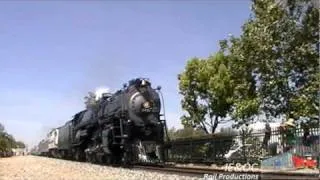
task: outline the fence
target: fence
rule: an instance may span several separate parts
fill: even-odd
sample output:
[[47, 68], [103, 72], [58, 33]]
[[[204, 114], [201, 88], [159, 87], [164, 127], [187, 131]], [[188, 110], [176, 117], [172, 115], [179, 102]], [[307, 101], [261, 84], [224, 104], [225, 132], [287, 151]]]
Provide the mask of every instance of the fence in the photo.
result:
[[11, 151], [0, 151], [0, 158], [5, 157], [9, 157], [13, 156], [13, 152]]
[[[282, 137], [278, 129], [273, 129], [266, 149], [262, 148], [262, 144], [265, 134], [263, 130], [252, 132], [246, 132], [244, 131], [234, 135], [212, 135], [199, 138], [179, 139], [171, 141], [167, 143], [168, 148], [166, 152], [166, 157], [168, 161], [187, 163], [223, 164], [227, 162], [237, 162], [241, 163], [250, 162], [260, 163], [260, 160], [283, 152], [283, 144]], [[297, 129], [295, 133], [296, 141], [295, 145], [288, 151], [301, 156], [309, 154], [315, 158], [319, 158], [320, 145], [319, 140], [320, 132], [320, 128], [314, 128], [310, 130], [311, 140], [311, 144], [307, 146], [303, 144], [303, 129]]]

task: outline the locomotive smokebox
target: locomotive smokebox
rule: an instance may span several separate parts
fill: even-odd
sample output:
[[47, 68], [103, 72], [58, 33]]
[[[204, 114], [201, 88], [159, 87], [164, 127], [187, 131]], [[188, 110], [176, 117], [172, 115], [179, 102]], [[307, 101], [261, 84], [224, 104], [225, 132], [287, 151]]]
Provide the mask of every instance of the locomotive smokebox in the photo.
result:
[[154, 89], [152, 89], [151, 84], [146, 80], [142, 80], [140, 81], [136, 81], [136, 83], [135, 84], [131, 84], [131, 92], [133, 92], [129, 94], [129, 110], [128, 108], [130, 118], [134, 123], [134, 125], [139, 127], [148, 126], [156, 126], [159, 121], [160, 105], [160, 99], [158, 95]]

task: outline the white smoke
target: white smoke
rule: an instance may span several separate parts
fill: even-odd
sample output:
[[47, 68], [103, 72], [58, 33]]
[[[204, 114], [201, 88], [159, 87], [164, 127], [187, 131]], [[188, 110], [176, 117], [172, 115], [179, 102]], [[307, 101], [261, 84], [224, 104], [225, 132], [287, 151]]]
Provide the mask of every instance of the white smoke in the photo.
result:
[[96, 100], [99, 100], [102, 96], [104, 93], [111, 93], [111, 92], [110, 88], [106, 87], [99, 87], [97, 88], [96, 88], [95, 92]]

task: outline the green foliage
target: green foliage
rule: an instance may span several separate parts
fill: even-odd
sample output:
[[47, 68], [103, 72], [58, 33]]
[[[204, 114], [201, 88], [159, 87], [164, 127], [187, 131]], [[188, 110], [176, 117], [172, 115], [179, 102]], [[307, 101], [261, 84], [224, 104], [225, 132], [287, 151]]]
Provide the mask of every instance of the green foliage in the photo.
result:
[[12, 135], [8, 134], [5, 130], [4, 126], [0, 123], [0, 152], [7, 152], [11, 151], [12, 148], [24, 148], [25, 146], [25, 144], [24, 143], [20, 141], [16, 141]]
[[303, 116], [312, 116], [318, 111], [317, 98], [319, 86], [319, 44], [318, 40], [319, 34], [319, 10], [307, 1], [291, 1], [284, 6], [280, 6], [273, 0], [255, 0], [252, 6], [253, 16], [243, 25], [243, 33], [239, 39], [231, 39], [229, 48], [230, 54], [234, 57], [236, 65], [247, 70], [251, 77], [246, 79], [247, 83], [251, 81], [256, 84], [254, 92], [258, 95], [254, 99], [249, 98], [249, 102], [239, 102], [244, 105], [237, 106], [240, 112], [236, 111], [236, 116], [241, 117], [243, 113], [256, 114], [258, 108], [273, 117], [277, 117], [280, 115], [287, 115], [291, 112], [294, 112], [296, 117]]
[[195, 138], [187, 138], [172, 140], [170, 143], [171, 147], [168, 153], [168, 160], [170, 161], [187, 163], [209, 163], [222, 164], [224, 161], [224, 156], [231, 148], [234, 136], [218, 135], [214, 135], [210, 134], [212, 135], [208, 135]]
[[[242, 27], [242, 33], [239, 38], [232, 36], [228, 39], [220, 40], [220, 50], [215, 55], [203, 60], [196, 58], [189, 60], [184, 71], [180, 74], [179, 90], [183, 97], [182, 108], [189, 114], [182, 117], [182, 124], [189, 126], [199, 125], [208, 133], [214, 133], [217, 126], [220, 122], [226, 120], [227, 116], [232, 117], [237, 127], [251, 122], [257, 115], [264, 114], [271, 118], [287, 116], [291, 114], [295, 117], [311, 117], [317, 115], [319, 111], [319, 104], [318, 100], [320, 83], [319, 58], [319, 11], [318, 4], [307, 0], [280, 1], [270, 0], [254, 0], [252, 6], [252, 14]], [[211, 132], [206, 129], [209, 125]]]
[[12, 149], [10, 148], [15, 148], [15, 140], [12, 135], [5, 133], [7, 132], [2, 132], [0, 135], [0, 151], [9, 151]]
[[229, 58], [220, 52], [213, 56], [211, 56], [207, 59], [202, 60], [195, 58], [188, 61], [185, 71], [179, 75], [179, 87], [180, 93], [183, 97], [182, 104], [182, 108], [189, 114], [182, 117], [182, 124], [186, 126], [200, 126], [207, 134], [214, 133], [219, 123], [226, 120], [226, 116], [231, 109], [233, 102], [233, 92], [234, 86], [230, 71]]
[[4, 126], [0, 123], [0, 133], [3, 133], [5, 130]]
[[25, 148], [26, 147], [24, 143], [21, 141], [16, 141], [15, 145], [16, 143], [16, 148]]
[[174, 127], [170, 129], [169, 129], [168, 133], [171, 140], [182, 138], [186, 138], [197, 137], [201, 136], [205, 134], [203, 131], [204, 130], [194, 129], [191, 127], [185, 127], [182, 129], [175, 129]]
[[240, 140], [241, 148], [230, 157], [229, 158], [233, 160], [236, 160], [240, 162], [243, 161], [243, 163], [249, 162], [252, 163], [259, 163], [260, 159], [262, 156], [262, 151], [263, 149], [261, 148], [262, 142], [259, 138], [260, 137], [252, 134], [252, 129], [251, 129], [246, 126], [242, 126], [242, 127], [239, 133]]

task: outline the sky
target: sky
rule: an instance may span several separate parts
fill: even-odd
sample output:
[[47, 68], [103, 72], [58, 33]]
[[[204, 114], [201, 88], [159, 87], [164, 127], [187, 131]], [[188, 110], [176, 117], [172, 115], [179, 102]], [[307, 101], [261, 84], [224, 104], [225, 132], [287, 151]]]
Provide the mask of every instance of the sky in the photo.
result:
[[150, 79], [154, 87], [161, 85], [165, 101], [165, 109], [168, 127], [182, 128], [179, 118], [183, 113], [180, 103], [181, 98], [178, 92], [178, 85], [177, 74], [182, 72], [187, 61], [194, 57], [207, 57], [217, 51], [219, 40], [227, 38], [228, 34], [239, 35], [243, 24], [249, 17], [251, 1], [247, 0], [185, 0], [167, 1], [163, 0], [145, 1], [141, 0], [131, 1], [97, 1], [30, 1], [4, 1], [0, 1], [0, 122], [4, 124], [7, 131], [30, 146], [37, 144], [51, 128], [60, 126], [70, 119], [75, 113], [84, 109], [84, 98], [88, 91], [93, 91], [99, 87], [105, 87], [115, 91], [121, 88], [123, 84], [136, 77], [146, 77]]

